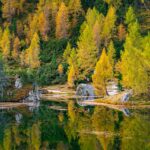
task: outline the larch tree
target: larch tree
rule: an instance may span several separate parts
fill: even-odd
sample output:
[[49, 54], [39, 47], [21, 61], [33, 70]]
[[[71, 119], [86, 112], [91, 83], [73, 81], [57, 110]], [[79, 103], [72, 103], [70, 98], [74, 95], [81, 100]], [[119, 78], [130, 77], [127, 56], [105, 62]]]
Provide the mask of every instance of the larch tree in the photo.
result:
[[18, 20], [16, 23], [16, 31], [19, 38], [22, 38], [24, 34], [24, 29], [22, 21]]
[[121, 0], [103, 0], [109, 5], [111, 5], [117, 9], [117, 7], [118, 9], [121, 4], [122, 3]]
[[113, 41], [112, 40], [108, 46], [108, 53], [109, 61], [113, 68], [114, 68], [116, 56], [116, 53]]
[[78, 71], [77, 58], [77, 54], [76, 49], [73, 48], [68, 59], [69, 68], [68, 73], [68, 78], [67, 82], [68, 80], [68, 84], [70, 87], [74, 87], [74, 83], [76, 79], [77, 80], [79, 72]]
[[62, 2], [60, 6], [59, 10], [56, 17], [56, 38], [60, 39], [65, 38], [67, 38], [69, 34], [69, 20], [68, 13], [68, 9], [63, 2]]
[[80, 33], [81, 33], [77, 44], [78, 48], [77, 52], [78, 58], [79, 71], [82, 79], [86, 78], [87, 76], [91, 75], [94, 70], [94, 68], [96, 64], [98, 57], [99, 53], [100, 55], [100, 50], [101, 38], [100, 34], [102, 30], [103, 23], [103, 19], [104, 19], [103, 15], [99, 13], [96, 9], [97, 8], [92, 8], [94, 9], [88, 9], [86, 16], [86, 20], [85, 21], [81, 27]]
[[[150, 73], [150, 34], [148, 34], [145, 38], [144, 37], [142, 41], [144, 49], [143, 52], [143, 54], [142, 54], [144, 58], [143, 59], [144, 62], [147, 67], [149, 73]], [[149, 75], [149, 76], [150, 76], [150, 75]]]
[[98, 50], [96, 44], [96, 42], [94, 41], [92, 29], [89, 25], [86, 25], [80, 37], [79, 36], [78, 47], [77, 53], [78, 57], [78, 61], [80, 72], [80, 73], [83, 77], [84, 78], [88, 75], [92, 73], [94, 70], [95, 65], [97, 61], [98, 54]]
[[43, 11], [43, 9], [46, 3], [46, 0], [39, 0], [38, 4], [37, 5], [38, 10], [39, 12]]
[[70, 0], [69, 5], [69, 13], [71, 14], [72, 18], [72, 29], [78, 22], [78, 20], [80, 16], [81, 16], [83, 12], [81, 2], [81, 0]]
[[63, 57], [65, 61], [69, 64], [69, 59], [71, 54], [72, 48], [70, 43], [68, 42], [67, 46], [63, 54]]
[[59, 64], [58, 68], [58, 72], [61, 78], [62, 74], [63, 76], [63, 70], [64, 72], [63, 67], [63, 65], [61, 64]]
[[93, 76], [92, 75], [93, 84], [96, 90], [96, 92], [98, 95], [101, 94], [108, 95], [107, 89], [106, 87], [108, 79], [111, 79], [113, 74], [113, 71], [111, 63], [110, 64], [109, 58], [107, 54], [105, 49], [103, 49], [102, 53], [98, 62], [97, 62]]
[[12, 19], [16, 12], [17, 6], [17, 0], [4, 0], [0, 1], [2, 2], [2, 17], [7, 19], [10, 23]]
[[18, 60], [18, 57], [20, 52], [19, 52], [21, 47], [19, 38], [17, 36], [14, 40], [13, 46], [12, 57], [15, 59], [13, 60]]
[[3, 33], [3, 34], [0, 44], [2, 51], [3, 56], [6, 61], [10, 56], [11, 44], [11, 37], [10, 32], [8, 28], [6, 28]]
[[100, 49], [101, 41], [101, 37], [102, 29], [103, 25], [104, 17], [101, 13], [97, 18], [93, 27], [93, 36], [94, 40], [96, 43], [97, 48]]
[[28, 67], [35, 69], [33, 68], [38, 68], [40, 65], [39, 55], [40, 53], [40, 42], [39, 44], [40, 40], [39, 42], [39, 37], [37, 33], [35, 33], [31, 41], [30, 47], [26, 50], [26, 64], [30, 66]]
[[86, 21], [84, 23], [88, 24], [92, 29], [97, 19], [99, 22], [100, 17], [101, 17], [97, 9], [95, 8], [91, 9], [89, 8], [86, 14]]
[[125, 23], [128, 24], [134, 23], [136, 20], [137, 19], [135, 13], [134, 14], [134, 9], [130, 6], [127, 11], [126, 14], [125, 19]]
[[115, 26], [116, 18], [117, 18], [116, 15], [116, 9], [114, 7], [110, 6], [110, 7], [105, 18], [103, 27], [102, 38], [103, 36], [105, 46], [109, 45], [108, 44], [108, 42], [112, 35], [113, 30]]
[[25, 66], [27, 62], [28, 63], [27, 61], [26, 63], [25, 52], [26, 51], [22, 51], [20, 55], [20, 64], [21, 66]]
[[125, 39], [126, 35], [126, 30], [123, 24], [120, 24], [118, 27], [118, 37], [119, 41], [123, 41]]
[[74, 87], [75, 75], [75, 69], [73, 65], [72, 64], [69, 68], [68, 75], [68, 79], [67, 80], [69, 88], [70, 87]]
[[48, 16], [46, 16], [44, 12], [41, 12], [39, 15], [38, 21], [39, 29], [41, 35], [43, 40], [46, 41], [48, 40], [48, 33], [50, 29], [50, 25]]
[[36, 14], [32, 15], [31, 14], [28, 18], [29, 26], [29, 30], [26, 32], [28, 32], [27, 35], [29, 41], [32, 39], [33, 35], [39, 31], [38, 24], [38, 15]]
[[1, 27], [0, 28], [0, 42], [1, 40], [3, 35], [3, 31]]
[[143, 49], [142, 39], [139, 31], [139, 24], [136, 22], [131, 22], [128, 28], [128, 35], [127, 35], [124, 47], [124, 50], [121, 56], [121, 58], [120, 67], [123, 79], [122, 80], [124, 87], [133, 89], [134, 93], [136, 94], [145, 93], [148, 91], [149, 81], [149, 76], [147, 68], [148, 68], [146, 64], [145, 63], [143, 56], [144, 48]]

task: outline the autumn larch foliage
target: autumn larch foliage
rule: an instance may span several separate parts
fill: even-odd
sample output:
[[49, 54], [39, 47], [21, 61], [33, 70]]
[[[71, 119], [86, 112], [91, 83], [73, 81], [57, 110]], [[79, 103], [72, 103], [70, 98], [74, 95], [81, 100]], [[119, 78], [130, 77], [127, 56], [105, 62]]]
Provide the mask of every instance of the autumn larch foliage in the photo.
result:
[[106, 87], [108, 79], [111, 79], [113, 74], [112, 66], [109, 60], [109, 58], [106, 53], [106, 51], [104, 48], [103, 50], [99, 60], [96, 65], [94, 73], [92, 77], [94, 87], [96, 88], [96, 94], [101, 95], [99, 94], [108, 95]]
[[60, 39], [63, 38], [67, 38], [69, 34], [69, 22], [68, 18], [69, 20], [68, 15], [68, 9], [63, 2], [62, 2], [60, 6], [59, 10], [56, 17], [56, 38]]
[[18, 37], [17, 36], [14, 40], [13, 47], [12, 58], [13, 56], [14, 60], [18, 60], [18, 58], [20, 51], [19, 53], [20, 47], [20, 41]]
[[3, 56], [6, 61], [8, 59], [10, 55], [11, 43], [11, 38], [10, 40], [11, 37], [10, 32], [8, 28], [6, 28], [3, 33], [2, 38], [0, 44], [2, 51]]
[[39, 57], [40, 52], [39, 37], [37, 33], [35, 33], [32, 39], [30, 46], [26, 51], [25, 53], [25, 57], [26, 61], [25, 60], [26, 63], [29, 67], [35, 69], [33, 68], [38, 68], [40, 66], [40, 62]]
[[61, 77], [63, 73], [63, 65], [61, 64], [59, 64], [58, 68], [58, 72]]

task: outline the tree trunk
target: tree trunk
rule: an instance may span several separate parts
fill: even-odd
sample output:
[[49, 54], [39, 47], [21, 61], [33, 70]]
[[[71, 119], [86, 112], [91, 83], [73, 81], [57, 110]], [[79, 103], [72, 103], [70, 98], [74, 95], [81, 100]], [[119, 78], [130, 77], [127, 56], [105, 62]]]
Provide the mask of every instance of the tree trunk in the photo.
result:
[[104, 86], [105, 94], [108, 96], [109, 95], [107, 89], [106, 81], [104, 79]]

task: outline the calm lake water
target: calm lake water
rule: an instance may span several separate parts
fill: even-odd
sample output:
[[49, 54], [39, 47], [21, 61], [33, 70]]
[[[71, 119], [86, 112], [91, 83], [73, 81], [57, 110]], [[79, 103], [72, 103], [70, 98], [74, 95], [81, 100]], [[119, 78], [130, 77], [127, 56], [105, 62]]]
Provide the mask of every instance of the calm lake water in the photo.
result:
[[39, 107], [23, 107], [7, 110], [0, 110], [0, 150], [150, 150], [150, 109], [118, 110], [108, 108], [99, 106], [97, 107], [83, 107], [76, 104], [72, 101], [69, 102], [69, 104], [65, 103], [51, 102], [46, 101], [41, 103]]

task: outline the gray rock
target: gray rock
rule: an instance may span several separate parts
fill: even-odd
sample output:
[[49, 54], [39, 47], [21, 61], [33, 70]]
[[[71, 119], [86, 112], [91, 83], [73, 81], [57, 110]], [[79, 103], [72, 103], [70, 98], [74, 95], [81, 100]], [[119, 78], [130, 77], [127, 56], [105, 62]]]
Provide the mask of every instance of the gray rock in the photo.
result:
[[130, 90], [128, 91], [122, 96], [121, 101], [121, 102], [125, 102], [129, 101], [130, 97], [132, 96], [133, 92], [134, 91]]
[[17, 78], [15, 82], [15, 87], [18, 89], [22, 88], [22, 86], [23, 86], [20, 78]]
[[76, 95], [81, 97], [81, 100], [91, 100], [95, 97], [94, 90], [93, 86], [88, 84], [82, 84], [78, 85], [78, 86], [76, 90]]

